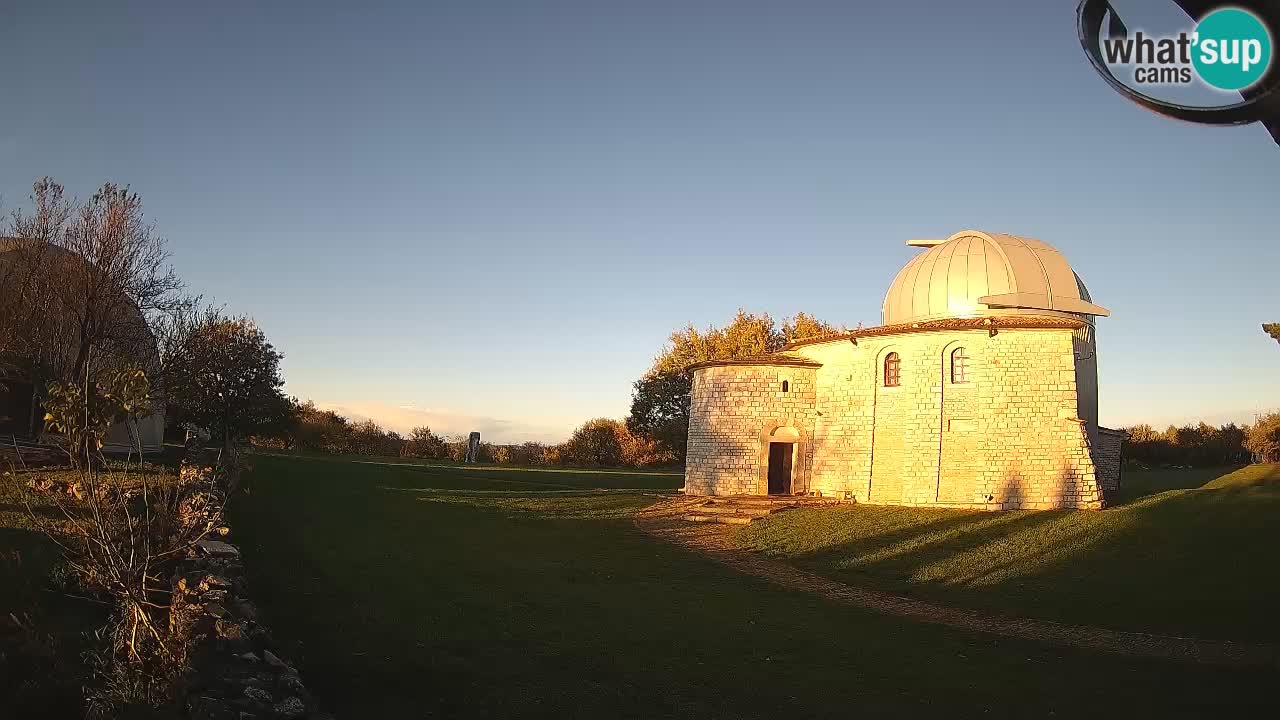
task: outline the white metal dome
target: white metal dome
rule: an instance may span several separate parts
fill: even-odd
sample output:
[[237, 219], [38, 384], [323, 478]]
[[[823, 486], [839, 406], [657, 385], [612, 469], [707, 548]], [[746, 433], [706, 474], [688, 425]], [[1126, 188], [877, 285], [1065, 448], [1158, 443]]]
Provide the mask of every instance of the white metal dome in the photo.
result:
[[967, 230], [959, 232], [944, 240], [912, 240], [907, 245], [929, 248], [902, 268], [889, 288], [882, 307], [883, 323], [889, 325], [951, 317], [995, 316], [1012, 314], [1069, 315], [1085, 317], [1110, 315], [1108, 310], [1092, 303], [1088, 291], [1062, 254], [1056, 248], [1039, 240], [1009, 235]]

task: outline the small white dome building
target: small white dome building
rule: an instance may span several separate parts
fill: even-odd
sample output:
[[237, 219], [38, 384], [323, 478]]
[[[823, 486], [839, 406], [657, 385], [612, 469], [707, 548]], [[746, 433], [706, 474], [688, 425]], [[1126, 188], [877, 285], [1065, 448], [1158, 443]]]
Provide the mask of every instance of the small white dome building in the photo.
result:
[[794, 342], [779, 353], [745, 360], [713, 361], [694, 365], [685, 492], [699, 495], [814, 494], [874, 503], [984, 508], [1101, 508], [1119, 482], [1121, 433], [1099, 427], [1094, 319], [1110, 312], [1093, 302], [1084, 284], [1061, 253], [1043, 241], [1003, 234], [964, 230], [944, 240], [917, 240], [907, 244], [926, 249], [900, 270], [884, 296], [883, 325]]

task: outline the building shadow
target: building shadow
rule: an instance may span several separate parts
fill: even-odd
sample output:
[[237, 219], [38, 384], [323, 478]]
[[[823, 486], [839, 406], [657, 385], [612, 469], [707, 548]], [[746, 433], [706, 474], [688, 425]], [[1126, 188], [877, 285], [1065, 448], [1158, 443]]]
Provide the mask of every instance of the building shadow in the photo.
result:
[[[1206, 482], [1202, 473], [1194, 489], [1173, 489], [1144, 495], [1107, 509], [983, 512], [862, 505], [830, 510], [817, 509], [796, 512], [834, 514], [828, 523], [804, 522], [798, 515], [786, 535], [797, 536], [806, 529], [834, 533], [833, 541], [816, 545], [807, 538], [808, 551], [786, 554], [792, 562], [838, 579], [949, 604], [1015, 615], [1129, 630], [1229, 640], [1280, 641], [1280, 623], [1275, 622], [1273, 609], [1280, 600], [1280, 566], [1271, 561], [1271, 551], [1280, 541], [1280, 468], [1278, 464], [1272, 472], [1258, 466]], [[1002, 485], [1007, 499], [1028, 498], [1031, 491], [1013, 475]], [[1063, 472], [1063, 484], [1074, 482], [1073, 474]], [[1164, 484], [1180, 485], [1187, 478], [1174, 478]], [[768, 522], [792, 522], [783, 517]]]
[[[38, 517], [54, 520], [65, 520], [65, 516], [55, 507], [45, 506], [32, 506], [29, 511]], [[16, 503], [0, 503], [0, 513], [16, 513], [24, 515], [28, 514], [28, 508], [22, 504]]]
[[1124, 468], [1119, 490], [1116, 494], [1113, 506], [1121, 506], [1149, 496], [1173, 490], [1196, 489], [1212, 485], [1218, 479], [1248, 466], [1234, 465], [1202, 468]]

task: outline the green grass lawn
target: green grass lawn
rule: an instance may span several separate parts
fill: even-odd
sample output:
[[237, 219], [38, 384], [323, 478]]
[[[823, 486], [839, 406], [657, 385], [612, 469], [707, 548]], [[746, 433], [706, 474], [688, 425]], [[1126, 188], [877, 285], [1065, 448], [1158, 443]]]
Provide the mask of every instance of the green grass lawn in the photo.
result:
[[[59, 548], [39, 528], [63, 517], [51, 497], [25, 493], [25, 485], [34, 474], [49, 475], [65, 481], [73, 476], [68, 472], [41, 470], [30, 473], [16, 472], [0, 474], [0, 717], [83, 718], [80, 689], [90, 673], [80, 658], [89, 645], [86, 635], [105, 621], [102, 606], [74, 597], [66, 589], [66, 572]], [[31, 513], [24, 500], [29, 500]]]
[[427, 487], [445, 489], [532, 490], [631, 489], [654, 490], [675, 490], [683, 486], [683, 473], [669, 470], [593, 470], [569, 468], [538, 468], [492, 465], [467, 465], [431, 460], [415, 460], [407, 458], [268, 453], [259, 453], [256, 457], [277, 457], [326, 463], [343, 462], [388, 468], [390, 474], [381, 475], [385, 482], [404, 487]]
[[746, 527], [735, 535], [740, 547], [762, 551], [839, 580], [948, 603], [1025, 616], [1111, 627], [1221, 639], [1274, 641], [1280, 639], [1276, 611], [1280, 598], [1280, 564], [1274, 555], [1280, 541], [1280, 465], [1256, 465], [1235, 471], [1202, 469], [1125, 472], [1123, 504], [1100, 512], [1061, 511], [992, 513], [863, 505], [781, 513]]
[[[422, 469], [381, 464], [254, 456], [248, 494], [233, 510], [233, 523], [264, 618], [329, 709], [345, 718], [469, 717], [717, 717], [980, 716], [1025, 717], [1098, 715], [1187, 716], [1260, 714], [1270, 709], [1274, 671], [1224, 670], [1095, 655], [905, 622], [762, 584], [701, 557], [646, 536], [632, 525], [627, 513], [654, 500], [646, 492], [568, 493], [570, 487], [652, 487], [592, 473]], [[539, 484], [513, 489], [513, 475]]]

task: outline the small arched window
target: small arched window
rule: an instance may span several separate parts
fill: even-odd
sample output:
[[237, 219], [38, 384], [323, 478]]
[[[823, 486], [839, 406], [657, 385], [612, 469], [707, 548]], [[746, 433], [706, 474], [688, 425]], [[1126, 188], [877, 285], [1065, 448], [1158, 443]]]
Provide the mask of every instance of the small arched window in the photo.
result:
[[781, 386], [781, 390], [784, 394], [789, 392], [789, 380], [783, 380]]
[[968, 364], [969, 358], [966, 353], [965, 348], [961, 347], [956, 347], [951, 354], [951, 369], [950, 373], [951, 383], [956, 384], [963, 384], [969, 382], [968, 375]]
[[884, 358], [884, 370], [883, 377], [885, 387], [897, 387], [900, 383], [900, 362], [899, 355], [895, 352], [891, 352]]

